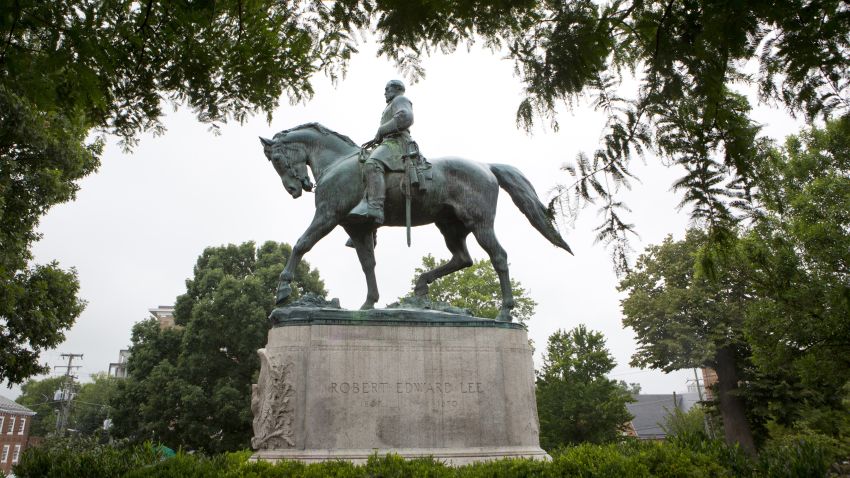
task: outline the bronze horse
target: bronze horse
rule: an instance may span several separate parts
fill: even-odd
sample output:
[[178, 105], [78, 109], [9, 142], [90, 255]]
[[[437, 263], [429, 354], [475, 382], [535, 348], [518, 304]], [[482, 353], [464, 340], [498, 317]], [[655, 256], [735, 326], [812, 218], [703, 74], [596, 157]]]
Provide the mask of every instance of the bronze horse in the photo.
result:
[[[417, 226], [434, 223], [443, 235], [452, 257], [446, 264], [424, 273], [417, 279], [414, 292], [418, 297], [427, 295], [428, 285], [439, 278], [474, 264], [466, 245], [466, 238], [471, 232], [489, 256], [500, 281], [502, 304], [497, 320], [510, 321], [514, 303], [509, 276], [507, 257], [497, 239], [493, 228], [499, 188], [505, 189], [520, 210], [540, 233], [553, 244], [571, 253], [570, 249], [552, 224], [551, 214], [541, 202], [529, 181], [515, 167], [498, 164], [484, 164], [453, 157], [432, 159], [432, 182], [425, 192], [414, 197], [411, 209], [411, 226]], [[372, 309], [379, 297], [375, 276], [374, 235], [377, 225], [354, 222], [347, 218], [348, 212], [363, 198], [364, 190], [358, 158], [361, 148], [350, 139], [317, 123], [309, 123], [277, 133], [271, 140], [260, 137], [266, 155], [279, 175], [285, 188], [296, 199], [304, 190], [312, 191], [313, 185], [308, 174], [308, 167], [316, 181], [315, 201], [316, 209], [312, 222], [296, 243], [280, 279], [275, 303], [282, 306], [290, 294], [294, 273], [304, 254], [339, 224], [352, 239], [367, 281], [367, 298], [361, 309]], [[401, 188], [402, 173], [388, 173], [384, 226], [405, 226], [404, 197]]]

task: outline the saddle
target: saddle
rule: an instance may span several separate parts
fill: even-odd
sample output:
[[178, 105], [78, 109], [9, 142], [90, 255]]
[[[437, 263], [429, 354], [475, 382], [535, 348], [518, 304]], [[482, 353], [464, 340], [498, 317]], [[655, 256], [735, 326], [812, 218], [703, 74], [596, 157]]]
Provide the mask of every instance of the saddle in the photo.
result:
[[[403, 165], [400, 186], [403, 193], [409, 198], [413, 196], [417, 193], [425, 193], [429, 188], [433, 179], [432, 170], [432, 166], [420, 152], [418, 145], [415, 141], [411, 140], [406, 143], [403, 153], [400, 158]], [[361, 165], [365, 162], [369, 155], [370, 147], [364, 145], [359, 154], [359, 161]]]

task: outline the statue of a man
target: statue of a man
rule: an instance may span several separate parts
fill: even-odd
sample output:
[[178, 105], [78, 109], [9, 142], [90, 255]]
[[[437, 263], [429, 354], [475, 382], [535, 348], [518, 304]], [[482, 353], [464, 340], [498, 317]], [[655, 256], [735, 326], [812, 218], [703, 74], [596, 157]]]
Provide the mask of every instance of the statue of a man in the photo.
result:
[[361, 202], [351, 210], [349, 214], [367, 221], [371, 220], [378, 225], [384, 222], [385, 172], [390, 171], [404, 171], [404, 166], [402, 158], [406, 153], [408, 145], [412, 140], [409, 129], [413, 122], [412, 102], [404, 96], [405, 88], [404, 84], [398, 80], [391, 80], [386, 85], [384, 94], [387, 105], [382, 115], [380, 125], [374, 139], [370, 142], [377, 145], [365, 162], [364, 167], [366, 185], [365, 196]]

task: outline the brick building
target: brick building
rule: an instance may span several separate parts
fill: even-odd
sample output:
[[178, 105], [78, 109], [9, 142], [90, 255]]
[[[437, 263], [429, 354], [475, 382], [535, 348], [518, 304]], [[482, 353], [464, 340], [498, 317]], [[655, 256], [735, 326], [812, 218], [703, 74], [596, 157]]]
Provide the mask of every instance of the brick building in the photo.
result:
[[0, 470], [8, 474], [11, 470], [13, 465], [17, 463], [29, 443], [29, 435], [32, 418], [36, 413], [26, 407], [4, 397], [0, 396]]
[[714, 393], [714, 388], [718, 381], [718, 378], [715, 370], [711, 368], [702, 368], [703, 382], [706, 394], [705, 399], [707, 401], [711, 401], [715, 400]]

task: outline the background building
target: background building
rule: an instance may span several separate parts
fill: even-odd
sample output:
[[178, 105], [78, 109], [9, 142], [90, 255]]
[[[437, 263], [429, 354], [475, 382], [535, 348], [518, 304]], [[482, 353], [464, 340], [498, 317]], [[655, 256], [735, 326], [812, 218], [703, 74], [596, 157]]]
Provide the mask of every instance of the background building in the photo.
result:
[[109, 364], [108, 375], [112, 377], [126, 378], [127, 374], [126, 366], [131, 352], [127, 349], [123, 349], [119, 351], [119, 357], [117, 362]]
[[175, 326], [173, 314], [174, 312], [174, 306], [165, 306], [161, 305], [155, 308], [149, 309], [150, 314], [159, 321], [160, 327], [162, 329], [170, 328]]
[[[158, 321], [160, 329], [166, 329], [176, 327], [174, 320], [174, 306], [161, 305], [157, 307], [149, 309], [152, 318]], [[110, 363], [108, 374], [110, 376], [121, 378], [126, 378], [127, 374], [127, 362], [130, 356], [130, 351], [127, 349], [123, 349], [119, 351], [118, 362]]]
[[28, 408], [4, 397], [0, 396], [0, 470], [7, 475], [11, 470], [13, 465], [18, 462], [23, 451], [27, 448], [32, 418], [36, 413]]
[[625, 405], [634, 418], [626, 427], [626, 435], [649, 440], [661, 440], [666, 438], [667, 434], [663, 426], [676, 409], [685, 413], [701, 402], [710, 400], [701, 384], [698, 380], [689, 381], [687, 393], [659, 394], [637, 394], [632, 396], [636, 401]]

